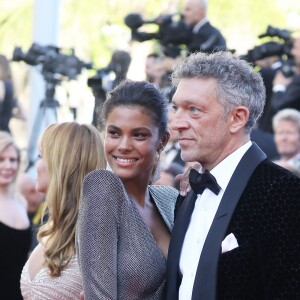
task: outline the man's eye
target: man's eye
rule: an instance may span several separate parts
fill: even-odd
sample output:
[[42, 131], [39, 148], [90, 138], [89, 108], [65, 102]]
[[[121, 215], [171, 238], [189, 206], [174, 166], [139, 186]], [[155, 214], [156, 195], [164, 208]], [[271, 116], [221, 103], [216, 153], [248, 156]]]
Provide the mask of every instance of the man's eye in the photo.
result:
[[190, 107], [190, 111], [193, 112], [199, 112], [199, 109], [195, 107]]

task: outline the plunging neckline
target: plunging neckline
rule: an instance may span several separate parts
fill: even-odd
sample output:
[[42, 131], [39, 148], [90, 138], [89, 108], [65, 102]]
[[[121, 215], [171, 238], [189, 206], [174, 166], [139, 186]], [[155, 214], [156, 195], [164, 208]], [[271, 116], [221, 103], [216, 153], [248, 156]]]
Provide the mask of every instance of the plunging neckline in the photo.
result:
[[[140, 220], [150, 236], [153, 243], [159, 251], [165, 262], [167, 261], [167, 257], [164, 255], [162, 250], [159, 246], [150, 229], [145, 222], [136, 205], [135, 201], [127, 194], [129, 199], [133, 205], [137, 213]], [[154, 199], [152, 196], [150, 190], [149, 193], [149, 199], [151, 202], [155, 207], [158, 212], [159, 216], [160, 216], [162, 221], [165, 225], [169, 233], [171, 234], [169, 228], [165, 222], [165, 221], [159, 209], [156, 204]]]

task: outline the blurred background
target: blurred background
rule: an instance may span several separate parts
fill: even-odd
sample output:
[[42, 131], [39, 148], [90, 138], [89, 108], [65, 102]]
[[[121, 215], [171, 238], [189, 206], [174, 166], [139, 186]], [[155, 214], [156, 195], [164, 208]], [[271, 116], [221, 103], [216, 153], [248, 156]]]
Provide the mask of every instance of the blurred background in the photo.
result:
[[[18, 108], [10, 121], [10, 129], [20, 147], [24, 149], [28, 148], [41, 101], [49, 97], [58, 100], [59, 106], [57, 112], [59, 120], [71, 120], [75, 119], [80, 122], [92, 122], [94, 102], [93, 92], [91, 84], [87, 84], [89, 77], [104, 80], [101, 74], [105, 68], [110, 68], [113, 52], [120, 49], [129, 53], [131, 60], [127, 77], [133, 79], [145, 79], [145, 62], [147, 54], [162, 52], [160, 40], [152, 39], [142, 41], [133, 41], [131, 29], [125, 24], [125, 17], [136, 12], [144, 21], [153, 20], [162, 14], [181, 13], [185, 1], [175, 0], [112, 0], [108, 1], [100, 0], [11, 0], [0, 2], [0, 53], [6, 56], [10, 61], [16, 98], [18, 103]], [[292, 32], [299, 33], [300, 27], [300, 1], [296, 0], [244, 0], [240, 1], [232, 0], [209, 0], [208, 11], [208, 17], [215, 27], [219, 28], [226, 40], [228, 49], [241, 55], [245, 55], [251, 49], [268, 41], [270, 37], [259, 38], [260, 34], [265, 33], [269, 25]], [[38, 61], [40, 54], [50, 56], [59, 54], [58, 60], [73, 59], [65, 70], [60, 71], [61, 78], [51, 78], [42, 69], [45, 63]], [[155, 22], [151, 24], [143, 24], [141, 28], [146, 32], [158, 30]], [[71, 74], [66, 71], [75, 65], [76, 70]], [[48, 69], [53, 66], [50, 58]], [[27, 57], [34, 53], [35, 57]]]

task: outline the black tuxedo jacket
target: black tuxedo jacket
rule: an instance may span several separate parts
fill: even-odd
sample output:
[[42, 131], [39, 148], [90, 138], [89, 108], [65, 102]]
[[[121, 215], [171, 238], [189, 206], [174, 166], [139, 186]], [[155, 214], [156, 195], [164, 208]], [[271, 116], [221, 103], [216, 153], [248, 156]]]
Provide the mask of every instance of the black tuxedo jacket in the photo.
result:
[[[300, 180], [291, 173], [267, 160], [265, 155], [256, 144], [253, 144], [240, 161], [225, 191], [205, 242], [200, 258], [193, 288], [192, 299], [201, 299], [206, 300], [223, 299], [300, 299], [300, 220], [299, 216], [300, 208]], [[178, 291], [181, 281], [179, 266], [180, 255], [183, 242], [193, 208], [191, 204], [198, 197], [191, 191], [182, 203], [177, 215], [171, 238], [167, 267], [167, 292], [166, 299], [171, 300], [178, 299]], [[233, 233], [237, 240], [239, 247], [225, 253], [221, 254], [221, 243], [229, 233]]]

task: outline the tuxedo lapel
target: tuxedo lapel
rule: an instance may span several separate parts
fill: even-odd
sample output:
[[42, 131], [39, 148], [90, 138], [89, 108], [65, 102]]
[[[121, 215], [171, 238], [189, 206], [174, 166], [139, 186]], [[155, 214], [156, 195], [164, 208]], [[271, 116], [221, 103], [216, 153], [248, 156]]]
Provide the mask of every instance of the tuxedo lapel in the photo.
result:
[[254, 143], [248, 150], [242, 158], [233, 174], [225, 191], [206, 239], [202, 250], [196, 274], [192, 296], [192, 300], [201, 299], [213, 300], [216, 299], [217, 283], [217, 269], [219, 257], [221, 250], [221, 244], [224, 238], [233, 213], [238, 202], [252, 174], [259, 163], [266, 159], [266, 154]]
[[171, 237], [168, 255], [167, 266], [167, 295], [166, 299], [173, 300], [178, 298], [178, 291], [181, 280], [181, 278], [179, 275], [179, 261], [182, 247], [186, 231], [190, 222], [191, 215], [193, 211], [197, 196], [192, 190], [184, 200], [177, 214]]

